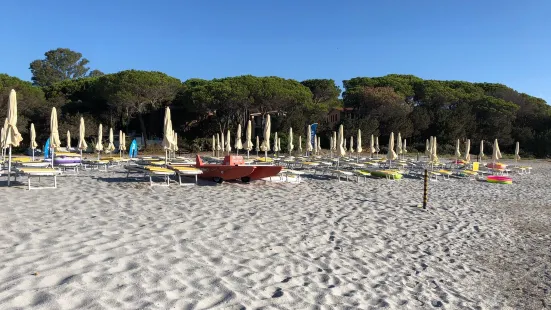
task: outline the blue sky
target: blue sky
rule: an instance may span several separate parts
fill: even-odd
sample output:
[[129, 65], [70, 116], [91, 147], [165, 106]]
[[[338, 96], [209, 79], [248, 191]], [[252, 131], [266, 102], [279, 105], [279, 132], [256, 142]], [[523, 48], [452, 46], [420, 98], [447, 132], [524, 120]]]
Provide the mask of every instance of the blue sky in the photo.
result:
[[379, 76], [391, 73], [413, 74], [426, 79], [438, 79], [499, 82], [551, 102], [551, 0], [478, 0], [453, 1], [435, 0], [335, 1], [315, 0], [255, 0], [178, 1], [174, 0], [140, 1], [120, 0], [69, 1], [5, 0], [1, 4], [0, 32], [3, 43], [0, 52], [0, 72], [29, 80], [31, 75], [28, 67], [31, 60], [40, 59], [47, 50], [65, 47], [81, 52], [90, 62], [90, 67], [108, 73], [128, 69], [157, 70], [184, 80], [191, 77], [210, 78], [250, 74], [262, 76], [273, 75], [300, 80], [311, 78], [332, 78], [340, 85], [342, 80], [360, 76]]

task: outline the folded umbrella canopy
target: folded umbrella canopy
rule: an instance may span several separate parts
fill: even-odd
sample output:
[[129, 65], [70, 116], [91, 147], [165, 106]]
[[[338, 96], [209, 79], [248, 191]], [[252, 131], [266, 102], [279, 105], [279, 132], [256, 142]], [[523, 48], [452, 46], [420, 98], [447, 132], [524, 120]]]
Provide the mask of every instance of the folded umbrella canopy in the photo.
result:
[[218, 132], [216, 135], [216, 149], [217, 151], [221, 151], [222, 149], [220, 135]]
[[402, 149], [403, 147], [403, 154], [407, 154], [407, 146], [406, 142], [407, 142], [405, 138], [403, 141]]
[[243, 149], [243, 146], [241, 138], [242, 133], [241, 130], [241, 124], [238, 124], [237, 132], [236, 137], [236, 141], [234, 146], [236, 150], [236, 154], [238, 154], [239, 150]]
[[290, 156], [294, 148], [293, 141], [293, 133], [292, 128], [289, 128], [288, 146], [288, 151]]
[[375, 146], [374, 136], [372, 133], [370, 141], [370, 158], [373, 158], [373, 154], [376, 153]]
[[111, 128], [110, 127], [108, 141], [108, 145], [106, 149], [105, 150], [106, 153], [111, 153], [115, 150], [114, 141], [113, 129]]
[[265, 161], [267, 158], [267, 152], [270, 151], [270, 139], [271, 123], [271, 119], [269, 113], [266, 117], [264, 129], [264, 135], [263, 139], [264, 139], [261, 145], [261, 150], [265, 152]]
[[302, 151], [302, 140], [300, 135], [298, 141], [298, 144], [299, 142], [298, 149], [299, 153], [303, 152]]
[[257, 155], [258, 157], [258, 153], [260, 150], [259, 136], [256, 136], [255, 151], [256, 149]]
[[66, 136], [67, 140], [67, 144], [66, 148], [69, 153], [71, 149], [71, 135], [69, 130], [68, 129]]
[[375, 151], [377, 154], [377, 156], [380, 151], [380, 149], [378, 137], [377, 135], [375, 138]]
[[247, 150], [247, 159], [249, 156], [249, 152], [253, 149], [252, 134], [252, 123], [250, 119], [247, 124], [246, 135], [246, 139], [244, 147], [245, 150]]
[[494, 140], [493, 149], [492, 158], [492, 162], [495, 163], [500, 159], [502, 158], [502, 156], [499, 148], [498, 141], [497, 139]]
[[338, 143], [338, 153], [337, 153], [339, 157], [343, 157], [346, 155], [346, 151], [344, 147], [344, 140], [345, 142], [344, 136], [344, 132], [343, 125], [340, 125], [339, 127], [338, 140], [337, 145]]
[[123, 151], [126, 151], [126, 137], [125, 133], [121, 132], [123, 131], [121, 129], [119, 132], [119, 145], [120, 157], [122, 157]]
[[482, 160], [485, 155], [484, 152], [484, 140], [481, 140], [480, 145], [479, 156], [479, 160]]
[[307, 130], [307, 136], [306, 149], [307, 153], [308, 153], [312, 152], [313, 148], [313, 143], [311, 133], [311, 125], [308, 125]]
[[395, 133], [391, 132], [389, 140], [388, 152], [386, 158], [390, 161], [395, 160], [397, 157], [397, 155], [394, 149], [394, 134]]
[[460, 146], [460, 141], [458, 138], [456, 142], [456, 147], [455, 152], [456, 160], [457, 160], [461, 157]]
[[361, 131], [362, 130], [358, 129], [357, 140], [357, 144], [356, 149], [357, 153], [361, 153], [363, 150], [362, 146]]
[[436, 163], [439, 161], [437, 154], [437, 141], [436, 137], [432, 137], [431, 150], [431, 162]]
[[226, 150], [228, 153], [229, 156], [232, 148], [231, 147], [231, 133], [229, 129], [228, 128], [227, 133], [226, 146]]
[[516, 142], [515, 153], [515, 159], [518, 163], [518, 159], [519, 160], [521, 159], [519, 154], [520, 150], [519, 146], [519, 142]]
[[321, 145], [321, 137], [318, 136], [317, 139], [318, 139], [317, 142], [318, 151], [320, 154], [322, 150]]
[[273, 149], [274, 153], [275, 153], [279, 151], [278, 140], [278, 134], [279, 133], [275, 132], [274, 137], [274, 145]]
[[471, 144], [470, 139], [467, 139], [466, 144], [465, 157], [464, 159], [466, 162], [470, 162], [471, 161], [470, 152]]
[[402, 148], [401, 133], [399, 132], [397, 136], [396, 143], [396, 153], [399, 155], [397, 156], [402, 155]]
[[354, 152], [354, 139], [352, 135], [350, 138], [350, 141], [349, 150], [351, 154]]
[[33, 123], [31, 123], [30, 130], [30, 147], [32, 151], [32, 159], [34, 162], [34, 156], [35, 150], [38, 146], [36, 142], [36, 133], [35, 128]]
[[17, 147], [19, 146], [23, 139], [17, 128], [17, 103], [16, 92], [12, 89], [9, 96], [8, 107], [7, 122], [7, 126], [8, 127], [4, 128], [3, 145], [4, 148], [9, 148], [8, 167], [8, 186], [10, 185], [11, 175], [11, 164], [12, 146]]
[[212, 141], [211, 145], [213, 154], [213, 156], [215, 156], [216, 146], [216, 137], [214, 134], [212, 137]]
[[58, 129], [58, 124], [56, 107], [52, 108], [50, 123], [50, 142], [49, 146], [52, 152], [51, 151], [52, 157], [52, 167], [54, 163], [55, 150], [59, 148], [61, 144]]
[[101, 151], [103, 151], [103, 133], [102, 124], [99, 124], [98, 129], [98, 137], [97, 141], [95, 145], [95, 151], [98, 152], [98, 159], [99, 161]]
[[178, 150], [178, 137], [177, 133], [173, 130], [173, 146], [172, 150], [174, 157], [175, 155]]
[[168, 151], [172, 150], [173, 146], [173, 132], [171, 118], [171, 112], [169, 107], [165, 107], [165, 114], [163, 126], [163, 137], [162, 146], [165, 151], [165, 165], [168, 164]]
[[80, 152], [81, 158], [83, 150], [87, 149], [88, 147], [87, 143], [85, 141], [85, 125], [84, 120], [81, 116], [80, 120], [79, 131], [79, 140], [77, 148], [81, 151]]
[[317, 154], [318, 150], [317, 145], [317, 135], [314, 135], [313, 146], [313, 150], [314, 154]]
[[225, 137], [223, 131], [222, 132], [220, 135], [221, 144], [220, 144], [222, 155], [225, 153], [226, 148]]
[[[430, 141], [428, 138], [426, 141], [426, 145], [425, 154], [426, 156], [430, 156], [431, 152], [431, 148]], [[432, 140], [432, 137], [431, 138]]]

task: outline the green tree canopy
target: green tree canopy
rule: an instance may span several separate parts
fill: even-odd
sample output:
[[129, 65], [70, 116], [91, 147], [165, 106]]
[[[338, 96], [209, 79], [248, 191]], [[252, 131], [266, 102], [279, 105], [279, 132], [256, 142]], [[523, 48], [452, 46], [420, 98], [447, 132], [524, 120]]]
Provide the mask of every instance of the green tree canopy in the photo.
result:
[[32, 73], [32, 80], [34, 85], [41, 86], [49, 86], [57, 82], [69, 79], [75, 79], [86, 76], [89, 69], [86, 65], [90, 62], [86, 58], [82, 58], [82, 54], [71, 50], [67, 48], [56, 48], [58, 49], [48, 51], [44, 54], [45, 58], [41, 60], [35, 60], [30, 63], [30, 69]]

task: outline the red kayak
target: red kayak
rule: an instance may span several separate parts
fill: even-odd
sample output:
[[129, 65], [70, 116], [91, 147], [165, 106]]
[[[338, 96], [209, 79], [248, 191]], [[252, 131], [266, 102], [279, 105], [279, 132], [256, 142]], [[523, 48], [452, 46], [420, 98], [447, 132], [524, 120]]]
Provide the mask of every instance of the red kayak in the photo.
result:
[[196, 157], [196, 168], [201, 169], [203, 173], [198, 177], [212, 179], [214, 182], [221, 183], [225, 180], [233, 180], [240, 179], [241, 181], [246, 183], [252, 180], [255, 180], [275, 176], [284, 168], [280, 166], [253, 166], [245, 165], [244, 160], [242, 156], [230, 156], [232, 155], [225, 156], [224, 160], [222, 164], [204, 164], [198, 154]]

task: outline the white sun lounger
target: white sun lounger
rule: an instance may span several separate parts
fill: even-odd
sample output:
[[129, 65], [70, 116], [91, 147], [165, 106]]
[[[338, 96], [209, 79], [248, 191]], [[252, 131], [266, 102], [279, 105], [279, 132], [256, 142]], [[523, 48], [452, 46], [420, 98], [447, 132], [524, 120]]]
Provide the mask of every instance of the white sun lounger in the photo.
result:
[[[28, 168], [22, 167], [24, 168], [17, 168], [17, 173], [15, 176], [15, 180], [17, 178], [17, 174], [23, 175], [27, 176], [28, 180], [28, 190], [35, 189], [40, 189], [57, 188], [57, 176], [62, 173], [60, 170], [51, 168]], [[40, 181], [40, 177], [54, 177], [54, 187], [31, 187], [31, 177], [38, 177]]]

